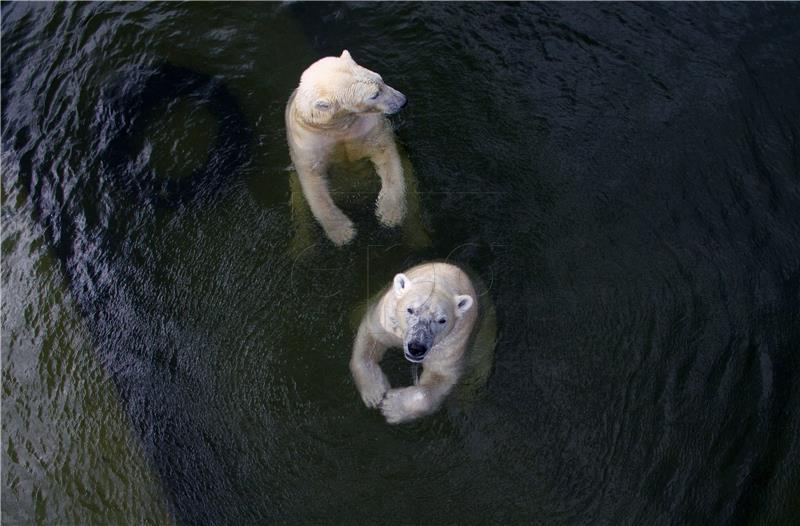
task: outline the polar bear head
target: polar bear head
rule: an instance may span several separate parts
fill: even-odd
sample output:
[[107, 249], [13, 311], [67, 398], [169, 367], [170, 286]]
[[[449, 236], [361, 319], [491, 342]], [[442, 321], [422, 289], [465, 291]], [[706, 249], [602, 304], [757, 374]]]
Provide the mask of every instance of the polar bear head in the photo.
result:
[[416, 363], [422, 362], [431, 348], [453, 331], [459, 320], [473, 307], [473, 298], [468, 295], [451, 294], [442, 286], [437, 286], [436, 280], [422, 279], [412, 281], [404, 274], [400, 273], [394, 277], [393, 288], [397, 299], [394, 315], [402, 335], [404, 355], [407, 360]]
[[406, 102], [406, 96], [384, 83], [380, 75], [357, 64], [346, 49], [339, 57], [325, 57], [312, 64], [302, 75], [296, 94], [295, 105], [300, 116], [308, 125], [329, 126], [358, 114], [380, 113], [385, 114], [395, 114]]

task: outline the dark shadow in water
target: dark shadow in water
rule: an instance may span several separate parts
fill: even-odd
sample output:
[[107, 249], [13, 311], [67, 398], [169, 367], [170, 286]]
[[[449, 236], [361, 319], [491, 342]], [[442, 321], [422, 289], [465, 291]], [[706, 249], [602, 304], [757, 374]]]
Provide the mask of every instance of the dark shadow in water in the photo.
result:
[[[144, 84], [122, 80], [117, 88], [122, 92], [110, 95], [114, 104], [121, 104], [117, 118], [123, 125], [113, 131], [105, 153], [106, 171], [116, 186], [130, 193], [135, 204], [144, 205], [153, 200], [157, 206], [172, 208], [190, 204], [200, 197], [211, 197], [228, 186], [239, 173], [239, 168], [249, 159], [249, 149], [252, 139], [249, 124], [236, 101], [220, 79], [168, 63], [164, 63], [145, 75]], [[196, 100], [198, 104], [207, 106], [214, 117], [217, 125], [216, 135], [206, 161], [188, 176], [175, 179], [158, 174], [151, 169], [144, 173], [144, 177], [130, 178], [130, 174], [137, 172], [129, 166], [135, 163], [139, 145], [133, 143], [132, 138], [139, 136], [154, 112], [162, 108], [166, 102], [186, 98]]]
[[[140, 214], [167, 219], [179, 208], [199, 209], [214, 202], [236, 182], [249, 158], [253, 138], [249, 123], [221, 79], [167, 63], [155, 67], [133, 68], [104, 93], [97, 106], [99, 136], [91, 137], [99, 149], [97, 180], [91, 181], [75, 196], [64, 196], [57, 181], [32, 180], [29, 157], [20, 160], [20, 177], [29, 192], [38, 218], [59, 261], [76, 304], [87, 321], [99, 355], [164, 486], [168, 490], [170, 505], [182, 524], [200, 524], [212, 513], [206, 509], [205, 495], [225, 485], [226, 476], [221, 463], [211, 460], [220, 456], [195, 415], [184, 410], [195, 401], [176, 378], [178, 347], [174, 342], [161, 342], [146, 334], [148, 330], [145, 283], [135, 277], [136, 258], [142, 257], [130, 243], [147, 237], [134, 226], [134, 217]], [[139, 146], [132, 141], [165, 104], [176, 99], [191, 99], [197, 105], [207, 105], [216, 122], [216, 135], [205, 163], [177, 181], [146, 167], [137, 166], [136, 158]], [[17, 130], [17, 141], [24, 141], [24, 130]], [[13, 136], [6, 125], [3, 140]], [[4, 102], [4, 126], [8, 107]], [[4, 83], [10, 71], [4, 69]]]

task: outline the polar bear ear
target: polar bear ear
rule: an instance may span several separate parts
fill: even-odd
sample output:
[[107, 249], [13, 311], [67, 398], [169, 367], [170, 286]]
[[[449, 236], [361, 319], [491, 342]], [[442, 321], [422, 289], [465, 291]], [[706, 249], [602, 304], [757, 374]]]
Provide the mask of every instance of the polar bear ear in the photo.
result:
[[410, 281], [407, 276], [399, 272], [394, 278], [393, 285], [394, 291], [397, 298], [402, 297], [407, 291], [410, 284]]
[[457, 318], [461, 317], [472, 307], [473, 303], [473, 298], [468, 295], [456, 295], [454, 300], [455, 302], [455, 313]]
[[343, 50], [342, 54], [341, 54], [340, 58], [350, 62], [354, 62], [348, 50]]

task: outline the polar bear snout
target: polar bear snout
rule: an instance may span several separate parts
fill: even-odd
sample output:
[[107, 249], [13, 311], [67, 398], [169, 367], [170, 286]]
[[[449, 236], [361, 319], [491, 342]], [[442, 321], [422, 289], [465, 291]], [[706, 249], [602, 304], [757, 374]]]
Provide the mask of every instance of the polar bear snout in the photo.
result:
[[403, 347], [404, 351], [404, 355], [407, 360], [414, 363], [418, 363], [422, 362], [434, 343], [434, 334], [428, 328], [428, 324], [423, 323], [411, 328], [407, 333], [405, 338]]
[[407, 98], [402, 93], [387, 85], [383, 86], [387, 92], [384, 111], [385, 114], [392, 114], [396, 113], [407, 104]]
[[407, 360], [416, 363], [422, 362], [429, 349], [428, 345], [422, 342], [418, 341], [412, 341], [407, 344], [404, 354]]

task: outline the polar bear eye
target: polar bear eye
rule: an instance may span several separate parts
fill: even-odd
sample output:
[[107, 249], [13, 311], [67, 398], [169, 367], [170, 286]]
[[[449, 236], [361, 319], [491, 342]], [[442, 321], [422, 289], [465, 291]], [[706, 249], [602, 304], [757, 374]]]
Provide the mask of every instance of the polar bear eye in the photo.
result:
[[444, 324], [446, 323], [446, 319], [444, 318], [442, 318], [438, 320], [439, 325], [440, 324]]
[[408, 314], [413, 314], [414, 312], [413, 308], [410, 307], [406, 309]]
[[377, 99], [380, 94], [380, 90], [378, 90], [369, 98], [372, 100], [373, 100]]

